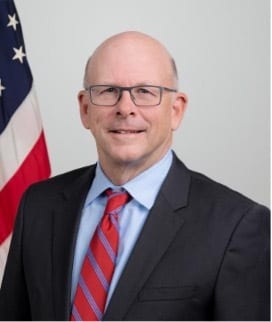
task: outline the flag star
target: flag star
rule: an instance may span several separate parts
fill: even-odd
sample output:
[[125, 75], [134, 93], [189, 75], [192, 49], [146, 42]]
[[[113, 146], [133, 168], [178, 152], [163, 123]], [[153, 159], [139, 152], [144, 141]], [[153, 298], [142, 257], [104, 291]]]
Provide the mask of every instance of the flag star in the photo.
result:
[[14, 16], [8, 15], [9, 20], [9, 24], [8, 22], [7, 27], [13, 27], [14, 30], [16, 30], [16, 25], [19, 24], [19, 21], [16, 20], [16, 14], [12, 15]]
[[1, 83], [1, 78], [0, 81], [0, 98], [2, 95], [2, 91], [6, 89]]
[[13, 48], [13, 49], [15, 53], [15, 54], [12, 59], [15, 60], [15, 59], [19, 59], [20, 62], [23, 63], [23, 57], [27, 56], [25, 55], [27, 54], [23, 53], [23, 50], [22, 45], [19, 49], [15, 48]]

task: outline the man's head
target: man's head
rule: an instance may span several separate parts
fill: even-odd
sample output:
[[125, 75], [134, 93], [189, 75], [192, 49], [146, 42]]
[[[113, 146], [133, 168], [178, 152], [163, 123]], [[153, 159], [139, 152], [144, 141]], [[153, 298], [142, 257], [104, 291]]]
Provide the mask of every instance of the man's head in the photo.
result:
[[[133, 92], [123, 91], [119, 100], [114, 106], [101, 106], [95, 105], [93, 99], [91, 102], [89, 91], [81, 91], [79, 95], [80, 111], [83, 124], [86, 128], [90, 129], [96, 141], [99, 160], [108, 177], [111, 170], [120, 168], [128, 170], [134, 176], [143, 171], [161, 159], [171, 146], [172, 142], [172, 132], [178, 127], [183, 116], [187, 100], [185, 94], [161, 89], [161, 100], [159, 105], [151, 106], [140, 106], [136, 106], [132, 100], [139, 94], [158, 95], [153, 93], [146, 93], [145, 89], [138, 88]], [[176, 69], [174, 61], [163, 45], [147, 35], [137, 32], [125, 32], [109, 38], [98, 47], [88, 61], [85, 72], [84, 83], [85, 88], [94, 85], [111, 85], [105, 92], [115, 91], [114, 86], [126, 87], [151, 85], [164, 87], [177, 90], [178, 83]], [[101, 96], [101, 91], [95, 94]]]
[[[178, 74], [176, 64], [174, 59], [170, 55], [167, 50], [163, 45], [153, 38], [145, 34], [139, 32], [135, 32], [131, 31], [132, 32], [126, 32], [119, 34], [115, 35], [112, 37], [104, 41], [94, 52], [88, 60], [86, 65], [84, 77], [84, 88], [86, 88], [90, 83], [89, 77], [92, 70], [93, 63], [95, 63], [95, 59], [100, 53], [103, 49], [108, 47], [110, 49], [115, 47], [117, 51], [118, 51], [118, 43], [116, 43], [116, 48], [113, 42], [124, 41], [129, 50], [129, 47], [137, 56], [141, 54], [134, 50], [135, 42], [139, 41], [139, 46], [141, 42], [145, 42], [151, 43], [147, 46], [153, 47], [153, 51], [159, 55], [164, 52], [165, 57], [166, 61], [170, 68], [167, 68], [173, 79], [176, 82], [174, 87], [177, 88], [178, 86]], [[154, 56], [154, 60], [156, 60], [156, 56]], [[140, 59], [145, 57], [137, 57]], [[147, 49], [143, 48], [144, 52]], [[165, 73], [168, 71], [166, 70], [163, 72]]]

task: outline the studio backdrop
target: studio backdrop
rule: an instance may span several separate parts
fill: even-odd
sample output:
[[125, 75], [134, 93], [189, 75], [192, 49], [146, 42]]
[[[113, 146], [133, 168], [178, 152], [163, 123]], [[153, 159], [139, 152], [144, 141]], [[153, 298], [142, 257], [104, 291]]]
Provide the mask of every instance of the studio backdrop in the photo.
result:
[[116, 33], [128, 30], [135, 30], [147, 33], [164, 43], [176, 60], [180, 81], [180, 90], [188, 94], [189, 102], [185, 117], [179, 130], [174, 135], [174, 150], [189, 168], [204, 173], [210, 177], [225, 184], [259, 202], [269, 206], [269, 170], [269, 45], [269, 0], [140, 0], [136, 1], [116, 0], [79, 0], [75, 1], [59, 0], [15, 0], [23, 29], [27, 55], [34, 79], [53, 175], [95, 162], [97, 158], [95, 143], [88, 132], [81, 125], [77, 101], [77, 93], [82, 87], [82, 80], [86, 60], [95, 48], [106, 38]]

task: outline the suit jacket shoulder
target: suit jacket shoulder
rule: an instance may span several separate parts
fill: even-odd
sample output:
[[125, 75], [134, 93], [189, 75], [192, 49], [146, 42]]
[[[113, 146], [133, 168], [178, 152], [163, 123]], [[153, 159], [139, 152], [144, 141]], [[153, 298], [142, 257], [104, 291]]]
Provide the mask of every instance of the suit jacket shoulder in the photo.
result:
[[214, 205], [220, 205], [224, 207], [244, 207], [263, 206], [244, 195], [223, 184], [216, 181], [201, 173], [188, 169], [181, 160], [178, 159], [176, 155], [174, 156], [173, 164], [170, 170], [167, 178], [162, 189], [166, 194], [170, 194], [175, 199], [197, 197], [194, 203], [196, 204], [206, 201], [206, 206], [211, 203]]
[[95, 168], [96, 168], [96, 164], [93, 165], [84, 167], [76, 169], [54, 176], [51, 178], [35, 183], [30, 186], [30, 189], [36, 190], [40, 190], [46, 192], [50, 194], [54, 194], [58, 191], [66, 190], [70, 188], [71, 186], [76, 185], [82, 181], [83, 180], [84, 181], [89, 180], [89, 184], [94, 176]]

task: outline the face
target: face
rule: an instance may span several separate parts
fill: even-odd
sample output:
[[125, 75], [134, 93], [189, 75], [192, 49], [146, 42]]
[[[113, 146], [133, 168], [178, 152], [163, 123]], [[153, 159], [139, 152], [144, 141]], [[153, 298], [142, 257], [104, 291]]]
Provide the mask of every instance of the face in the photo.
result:
[[[120, 100], [116, 106], [106, 107], [93, 105], [90, 101], [89, 93], [82, 90], [79, 94], [80, 112], [83, 125], [92, 132], [96, 142], [99, 160], [103, 168], [107, 168], [119, 166], [135, 168], [141, 172], [162, 158], [171, 145], [173, 132], [179, 125], [183, 115], [186, 103], [186, 96], [181, 93], [173, 93], [164, 91], [160, 105], [151, 107], [141, 107], [135, 106], [130, 97], [129, 92], [124, 91]], [[121, 37], [110, 41], [95, 53], [89, 65], [87, 77], [88, 85], [103, 84], [121, 86], [152, 85], [156, 85], [175, 88], [175, 82], [173, 78], [169, 55], [160, 44], [149, 38], [134, 37], [130, 35], [130, 37]]]

